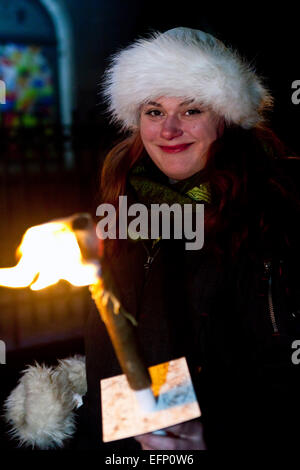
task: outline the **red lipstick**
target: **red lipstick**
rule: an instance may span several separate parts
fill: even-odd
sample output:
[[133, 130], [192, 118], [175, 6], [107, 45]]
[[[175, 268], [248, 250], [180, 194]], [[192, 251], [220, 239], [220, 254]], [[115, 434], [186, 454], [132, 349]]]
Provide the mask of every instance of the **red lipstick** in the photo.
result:
[[171, 153], [177, 153], [185, 150], [192, 144], [190, 143], [186, 144], [182, 144], [174, 146], [160, 146], [160, 147], [164, 152]]

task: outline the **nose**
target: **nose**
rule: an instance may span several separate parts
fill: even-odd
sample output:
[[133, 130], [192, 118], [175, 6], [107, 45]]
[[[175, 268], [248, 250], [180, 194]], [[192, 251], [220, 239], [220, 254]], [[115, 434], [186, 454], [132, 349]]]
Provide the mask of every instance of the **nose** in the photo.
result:
[[168, 140], [171, 140], [182, 135], [183, 133], [183, 129], [182, 131], [180, 120], [175, 116], [168, 116], [163, 122], [161, 130], [161, 137]]

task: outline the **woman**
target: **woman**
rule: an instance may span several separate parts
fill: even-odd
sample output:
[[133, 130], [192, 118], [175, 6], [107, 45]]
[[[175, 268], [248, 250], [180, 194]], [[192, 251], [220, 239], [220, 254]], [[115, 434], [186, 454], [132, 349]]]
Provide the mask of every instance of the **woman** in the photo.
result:
[[[294, 221], [299, 213], [298, 204], [284, 189], [284, 180], [276, 168], [276, 157], [284, 156], [284, 147], [264, 123], [264, 112], [272, 106], [271, 96], [253, 70], [234, 52], [209, 34], [186, 28], [177, 28], [138, 41], [115, 55], [106, 76], [104, 91], [112, 118], [132, 134], [111, 151], [104, 162], [101, 184], [103, 201], [113, 203], [117, 209], [120, 195], [128, 195], [128, 202], [153, 203], [205, 204], [205, 241], [202, 250], [185, 250], [184, 239], [130, 240], [106, 240], [102, 269], [107, 283], [117, 294], [123, 305], [138, 321], [138, 333], [148, 367], [184, 355], [187, 359], [202, 413], [201, 418], [167, 429], [167, 436], [146, 435], [113, 443], [111, 449], [209, 449], [291, 444], [296, 435], [291, 427], [299, 408], [296, 392], [297, 367], [291, 362], [292, 342], [300, 334], [295, 312], [300, 306], [297, 267], [300, 258]], [[100, 447], [101, 426], [99, 380], [121, 372], [106, 332], [97, 312], [92, 311], [87, 326], [86, 356], [88, 392], [80, 409], [82, 431], [78, 436], [79, 447]]]
[[[169, 208], [175, 204], [183, 209], [192, 206], [192, 219], [196, 228], [184, 225], [184, 231], [178, 231], [180, 225], [175, 216], [171, 220], [170, 234], [166, 237], [162, 228], [153, 239], [150, 228], [139, 238], [128, 228], [128, 238], [105, 239], [102, 263], [104, 281], [107, 287], [117, 295], [123, 306], [137, 320], [137, 331], [147, 367], [184, 356], [187, 360], [202, 414], [200, 418], [166, 429], [166, 436], [150, 434], [106, 444], [101, 442], [101, 406], [99, 380], [122, 373], [104, 325], [95, 307], [90, 313], [86, 333], [86, 365], [88, 389], [78, 413], [78, 431], [71, 447], [75, 449], [104, 449], [112, 452], [136, 450], [191, 450], [252, 448], [298, 444], [300, 415], [298, 393], [299, 359], [292, 354], [300, 339], [299, 230], [295, 224], [299, 216], [299, 205], [278, 168], [279, 158], [285, 155], [285, 148], [264, 122], [264, 113], [272, 106], [272, 98], [259, 77], [237, 54], [209, 34], [186, 28], [177, 28], [137, 41], [114, 57], [104, 83], [104, 92], [112, 118], [131, 134], [111, 150], [104, 163], [101, 180], [102, 200], [118, 208], [120, 196], [127, 196], [129, 205], [138, 202], [150, 209], [152, 204], [164, 204]], [[43, 440], [44, 448], [62, 444], [63, 439], [74, 432], [73, 416], [67, 416], [65, 426], [64, 414], [56, 411], [59, 427], [49, 436], [37, 428], [36, 415], [31, 413], [34, 435]], [[197, 238], [203, 227], [197, 225], [197, 209], [204, 203], [204, 245], [191, 243], [191, 232]], [[72, 362], [68, 375], [85, 387], [82, 359]], [[31, 435], [23, 439], [26, 443], [40, 445]], [[18, 417], [22, 400], [17, 400], [15, 411]], [[70, 368], [70, 361], [64, 361], [59, 368]], [[42, 380], [37, 369], [37, 384]], [[48, 386], [48, 398], [54, 394]], [[21, 418], [15, 428], [25, 423]]]

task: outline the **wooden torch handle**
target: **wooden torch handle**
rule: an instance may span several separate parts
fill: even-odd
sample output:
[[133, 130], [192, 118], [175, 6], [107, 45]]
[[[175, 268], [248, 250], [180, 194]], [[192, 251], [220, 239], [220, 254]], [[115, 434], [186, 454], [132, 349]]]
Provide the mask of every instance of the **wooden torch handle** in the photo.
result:
[[151, 379], [148, 370], [143, 361], [139, 347], [134, 325], [130, 321], [124, 314], [125, 312], [122, 307], [113, 294], [105, 290], [104, 291], [103, 280], [100, 278], [98, 282], [90, 286], [90, 291], [94, 300], [101, 317], [105, 324], [119, 362], [124, 373], [126, 374], [129, 385], [134, 390], [142, 390], [151, 387]]

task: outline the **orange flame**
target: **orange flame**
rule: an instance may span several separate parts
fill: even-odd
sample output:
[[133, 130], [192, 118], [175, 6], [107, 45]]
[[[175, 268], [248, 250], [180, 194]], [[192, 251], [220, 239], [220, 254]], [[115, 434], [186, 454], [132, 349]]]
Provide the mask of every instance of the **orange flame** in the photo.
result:
[[76, 286], [83, 286], [96, 283], [99, 278], [100, 266], [96, 259], [86, 261], [83, 257], [77, 239], [75, 232], [71, 228], [70, 222], [71, 218], [62, 219], [31, 227], [25, 233], [17, 250], [20, 259], [16, 266], [11, 268], [0, 268], [0, 285], [8, 287], [20, 288], [29, 286], [33, 290], [39, 290], [55, 284], [60, 280], [65, 280]]

